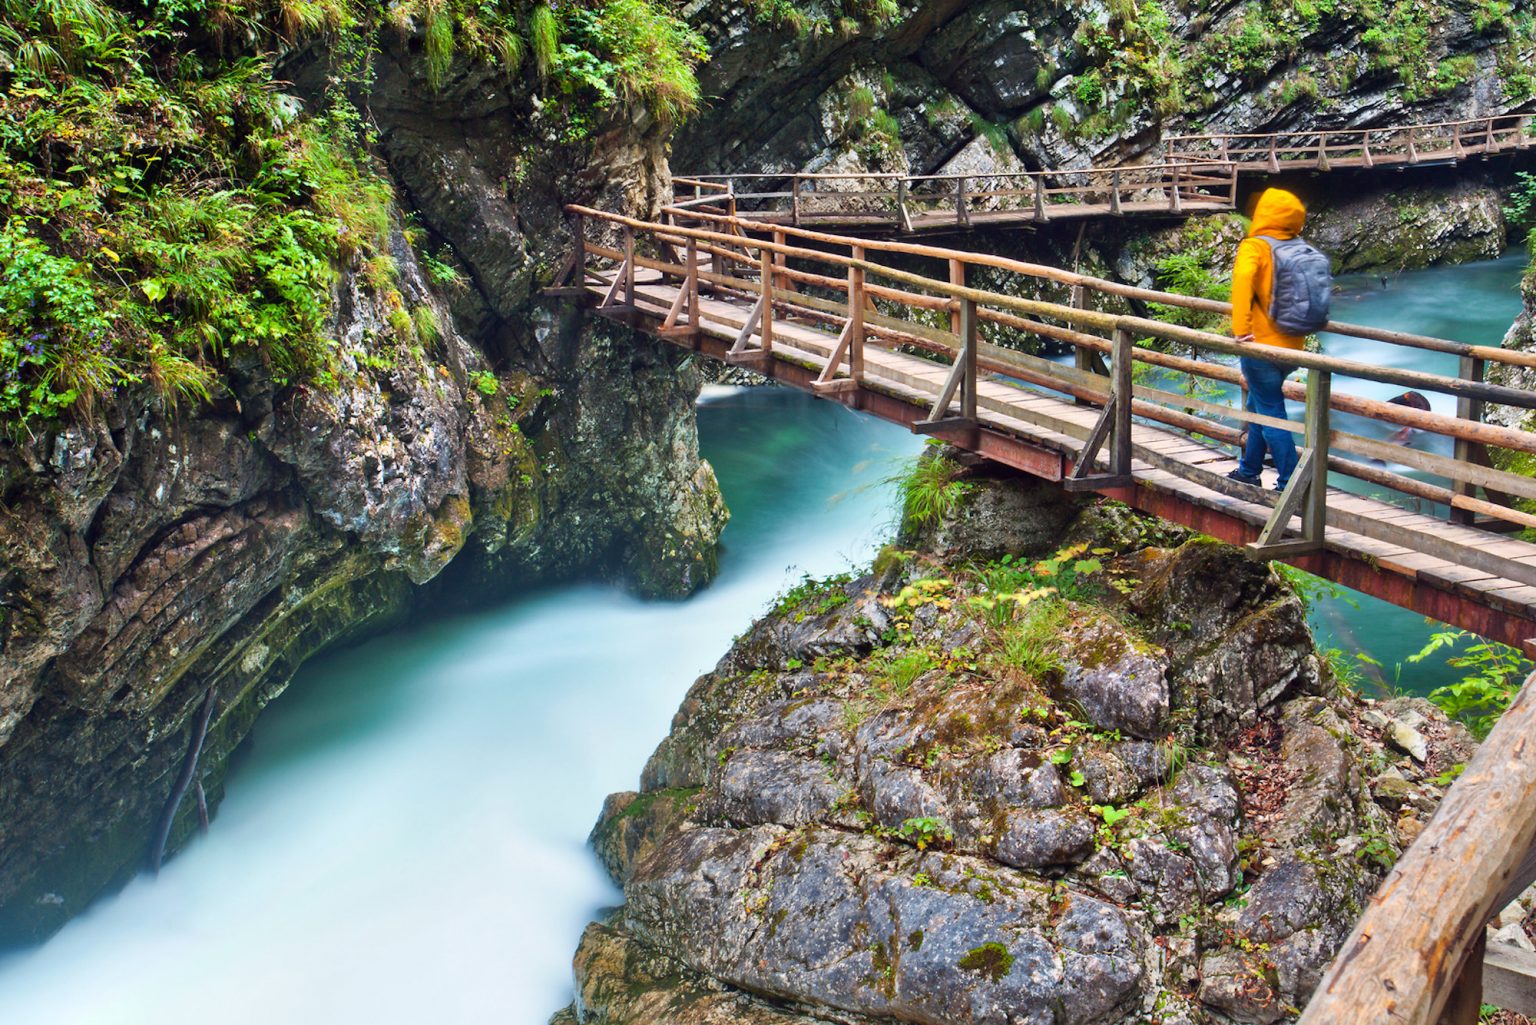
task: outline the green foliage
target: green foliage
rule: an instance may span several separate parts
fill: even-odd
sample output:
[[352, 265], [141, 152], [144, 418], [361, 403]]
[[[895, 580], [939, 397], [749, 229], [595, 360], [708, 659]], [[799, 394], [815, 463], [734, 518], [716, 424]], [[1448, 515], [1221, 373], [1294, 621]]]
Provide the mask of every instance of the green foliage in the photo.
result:
[[[387, 28], [421, 38], [422, 72], [432, 88], [443, 85], [458, 51], [514, 74], [523, 61], [525, 31], [546, 59], [559, 99], [544, 108], [557, 123], [563, 109], [575, 136], [595, 109], [627, 99], [647, 103], [661, 117], [680, 117], [698, 102], [694, 65], [704, 57], [702, 40], [657, 0], [546, 4], [517, 0], [404, 0], [387, 8], [354, 0], [169, 0], [146, 7], [121, 0], [0, 0], [0, 67], [5, 88], [0, 126], [0, 424], [10, 436], [23, 435], [68, 412], [88, 413], [106, 398], [129, 389], [152, 389], [167, 404], [217, 399], [230, 365], [255, 359], [283, 386], [333, 387], [343, 370], [326, 324], [338, 271], [349, 266], [388, 308], [396, 338], [432, 344], [441, 331], [429, 309], [403, 310], [388, 244], [393, 194], [370, 157], [372, 127], [352, 101], [368, 89], [380, 34]], [[331, 62], [329, 84], [303, 108], [282, 96], [275, 66], [278, 57], [320, 37]], [[425, 258], [427, 273], [440, 285], [460, 280], [448, 264]], [[389, 353], [369, 352], [361, 366], [393, 364]], [[561, 41], [556, 55], [548, 45], [550, 27]]]
[[926, 816], [907, 818], [894, 833], [895, 836], [912, 844], [920, 850], [933, 846], [943, 846], [952, 843], [954, 839], [953, 831], [940, 819]]
[[1309, 612], [1315, 608], [1319, 602], [1344, 600], [1353, 607], [1358, 607], [1358, 603], [1346, 597], [1346, 591], [1341, 585], [1284, 563], [1278, 561], [1270, 563], [1271, 568], [1288, 584]]
[[1503, 711], [1513, 699], [1521, 684], [1534, 668], [1516, 649], [1496, 642], [1484, 640], [1461, 629], [1435, 632], [1421, 650], [1409, 657], [1407, 662], [1418, 663], [1443, 650], [1457, 650], [1447, 660], [1448, 666], [1467, 671], [1460, 680], [1433, 690], [1427, 697], [1448, 714], [1463, 721], [1480, 738], [1485, 737]]
[[1005, 662], [1022, 670], [1038, 680], [1058, 674], [1064, 666], [1060, 645], [1061, 633], [1067, 619], [1067, 607], [1059, 601], [1043, 600], [1029, 605], [1018, 619], [1003, 629], [1000, 638], [1000, 653]]
[[939, 446], [930, 441], [930, 447], [913, 465], [908, 472], [890, 479], [898, 488], [901, 497], [903, 526], [918, 527], [937, 524], [957, 511], [973, 486], [959, 478], [963, 470], [960, 464], [938, 450]]
[[849, 602], [844, 586], [852, 580], [851, 574], [843, 573], [819, 580], [805, 574], [798, 583], [790, 588], [774, 602], [771, 611], [773, 615], [793, 615], [795, 622], [801, 622], [813, 615], [824, 615]]
[[801, 38], [831, 35], [852, 36], [865, 26], [888, 25], [900, 16], [900, 6], [895, 0], [785, 0], [748, 0], [748, 5], [758, 23], [792, 32]]
[[1510, 191], [1503, 209], [1503, 213], [1511, 234], [1523, 237], [1529, 248], [1536, 239], [1536, 173], [1521, 171], [1516, 173], [1516, 184]]
[[495, 397], [500, 388], [500, 384], [494, 373], [486, 370], [472, 371], [468, 376], [469, 385], [481, 395], [487, 398]]
[[534, 5], [528, 17], [529, 34], [535, 67], [539, 76], [543, 78], [547, 77], [554, 68], [558, 52], [560, 37], [559, 22], [551, 8], [542, 3]]

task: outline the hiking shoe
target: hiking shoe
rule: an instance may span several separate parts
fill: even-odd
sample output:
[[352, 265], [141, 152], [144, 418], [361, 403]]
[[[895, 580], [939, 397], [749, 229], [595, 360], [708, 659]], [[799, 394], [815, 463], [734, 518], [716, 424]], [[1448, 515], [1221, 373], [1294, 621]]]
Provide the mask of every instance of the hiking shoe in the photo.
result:
[[1241, 469], [1235, 469], [1226, 475], [1230, 479], [1246, 485], [1257, 487], [1262, 486], [1262, 480], [1260, 476], [1251, 474], [1244, 473]]

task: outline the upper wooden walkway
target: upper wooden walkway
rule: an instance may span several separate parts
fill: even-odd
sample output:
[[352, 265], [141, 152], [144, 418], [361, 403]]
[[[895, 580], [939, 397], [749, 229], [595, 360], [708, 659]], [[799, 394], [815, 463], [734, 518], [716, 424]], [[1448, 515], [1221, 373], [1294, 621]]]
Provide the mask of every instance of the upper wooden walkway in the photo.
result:
[[731, 216], [745, 213], [757, 222], [883, 233], [917, 233], [1037, 224], [1110, 216], [1174, 217], [1234, 210], [1238, 198], [1238, 174], [1444, 165], [1529, 148], [1536, 142], [1531, 114], [1509, 114], [1471, 120], [1392, 127], [1285, 133], [1184, 135], [1168, 138], [1163, 163], [1031, 172], [933, 175], [792, 173], [776, 174], [689, 175], [674, 179], [674, 205]]
[[[578, 243], [558, 292], [680, 346], [753, 367], [770, 377], [936, 436], [1074, 490], [1093, 490], [1400, 605], [1536, 653], [1536, 547], [1505, 532], [1536, 525], [1535, 517], [1508, 507], [1512, 498], [1536, 499], [1536, 480], [1488, 467], [1483, 445], [1536, 453], [1536, 435], [1482, 422], [1484, 402], [1536, 409], [1536, 394], [1483, 382], [1483, 368], [1490, 361], [1536, 368], [1536, 355], [1340, 324], [1329, 331], [1458, 356], [1462, 376], [1450, 377], [1264, 347], [1263, 357], [1307, 370], [1307, 384], [1288, 384], [1291, 397], [1306, 399], [1305, 423], [1270, 420], [1204, 396], [1196, 380], [1235, 386], [1241, 374], [1218, 359], [1256, 351], [1223, 336], [1117, 312], [1128, 298], [1223, 315], [1226, 304], [1153, 292], [1019, 261], [907, 243], [866, 240], [674, 208], [665, 224], [573, 207]], [[1242, 428], [1267, 423], [1303, 435], [1302, 461], [1283, 496], [1226, 479]], [[1335, 375], [1457, 396], [1457, 418], [1355, 396], [1332, 386]], [[1455, 458], [1386, 443], [1358, 418], [1445, 435], [1454, 441]], [[1076, 365], [1066, 366], [987, 342], [1002, 333], [1066, 342], [1076, 351]], [[969, 287], [968, 276], [979, 266], [1017, 286], [1006, 293]], [[1371, 485], [1373, 498], [1328, 485], [1324, 467], [1338, 480]], [[1439, 479], [1426, 481], [1387, 468], [1405, 465]], [[924, 261], [936, 261], [937, 276], [918, 272]]]

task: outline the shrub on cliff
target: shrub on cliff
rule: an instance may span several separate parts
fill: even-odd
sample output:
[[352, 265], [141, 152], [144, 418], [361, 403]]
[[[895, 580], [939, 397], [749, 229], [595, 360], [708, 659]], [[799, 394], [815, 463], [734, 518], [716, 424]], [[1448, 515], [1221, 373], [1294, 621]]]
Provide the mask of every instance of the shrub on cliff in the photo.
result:
[[[66, 411], [87, 412], [114, 392], [145, 385], [169, 403], [217, 398], [229, 365], [260, 360], [278, 385], [329, 385], [340, 370], [327, 325], [337, 270], [350, 264], [388, 303], [400, 307], [388, 247], [393, 191], [370, 157], [371, 123], [362, 111], [379, 49], [393, 40], [420, 61], [426, 90], [442, 86], [458, 53], [500, 69], [511, 85], [550, 95], [545, 115], [579, 143], [595, 112], [621, 102], [644, 102], [663, 117], [681, 117], [699, 100], [693, 67], [703, 56], [702, 41], [655, 0], [611, 0], [595, 5], [507, 0], [409, 0], [386, 9], [354, 0], [167, 0], [150, 8], [105, 0], [0, 0], [0, 424], [13, 438]], [[279, 91], [290, 60], [321, 65], [326, 84], [302, 102]], [[549, 62], [523, 67], [528, 37]], [[380, 344], [420, 342], [405, 314], [395, 332], [411, 336]]]

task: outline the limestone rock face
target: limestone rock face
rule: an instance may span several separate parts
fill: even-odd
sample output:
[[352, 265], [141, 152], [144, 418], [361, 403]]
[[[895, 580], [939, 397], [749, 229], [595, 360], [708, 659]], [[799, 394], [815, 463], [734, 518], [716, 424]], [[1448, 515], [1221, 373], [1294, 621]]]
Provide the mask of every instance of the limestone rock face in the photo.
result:
[[[611, 797], [593, 839], [626, 897], [623, 907], [587, 933], [575, 962], [582, 1020], [651, 1025], [731, 1013], [750, 1021], [890, 1019], [948, 1025], [987, 1023], [1280, 1022], [1301, 1007], [1406, 833], [1392, 816], [1416, 815], [1440, 793], [1431, 775], [1467, 753], [1463, 733], [1430, 709], [1330, 697], [1294, 594], [1269, 569], [1209, 540], [1153, 550], [1126, 515], [1093, 508], [1057, 536], [1102, 561], [1064, 574], [1071, 557], [940, 555], [925, 549], [875, 575], [796, 588], [693, 687], [644, 773], [641, 794]], [[1388, 746], [1390, 724], [1418, 715], [1431, 750], [1424, 765]], [[1389, 762], [1400, 785], [1379, 788], [1365, 780]], [[999, 611], [998, 596], [1030, 592], [1017, 612]]]
[[[838, 4], [802, 4], [798, 21], [754, 5], [689, 4], [687, 17], [710, 38], [714, 57], [702, 70], [703, 90], [717, 101], [678, 133], [674, 163], [681, 173], [843, 169], [931, 175], [984, 135], [1007, 142], [995, 160], [965, 167], [967, 173], [1000, 173], [1017, 160], [1034, 169], [1148, 161], [1161, 154], [1164, 136], [1192, 132], [1264, 132], [1467, 119], [1517, 108], [1519, 87], [1504, 88], [1502, 69], [1521, 61], [1520, 40], [1502, 26], [1483, 26], [1453, 5], [1426, 4], [1422, 27], [1428, 70], [1402, 65], [1401, 49], [1390, 60], [1363, 37], [1365, 26], [1342, 11], [1282, 40], [1298, 26], [1284, 17], [1275, 23], [1247, 5], [1159, 3], [1127, 11], [1110, 3], [1057, 4], [992, 0], [944, 0], [938, 3], [900, 4], [892, 19], [839, 20]], [[1115, 49], [1156, 53], [1161, 74], [1183, 78], [1178, 90], [1136, 87], [1136, 74], [1106, 59]], [[871, 133], [866, 102], [863, 117], [849, 115], [858, 94], [889, 115], [889, 127]], [[1427, 77], [1445, 74], [1444, 87], [1427, 88]]]
[[[137, 396], [32, 440], [0, 447], [0, 777], [0, 945], [48, 934], [114, 880], [138, 869], [187, 747], [192, 718], [210, 688], [217, 698], [200, 777], [214, 804], [221, 795], [224, 762], [260, 712], [313, 652], [398, 621], [419, 599], [438, 607], [578, 572], [607, 574], [646, 594], [685, 595], [711, 578], [725, 512], [711, 468], [699, 459], [692, 410], [699, 378], [661, 345], [534, 301], [568, 241], [560, 204], [580, 199], [648, 213], [667, 182], [659, 129], [642, 118], [599, 127], [589, 145], [545, 146], [527, 100], [461, 60], [440, 93], [413, 79], [420, 62], [381, 55], [371, 108], [400, 197], [466, 286], [450, 290], [430, 281], [401, 232], [392, 237], [396, 295], [380, 294], [360, 267], [343, 268], [330, 303], [339, 364], [334, 387], [285, 384], [257, 360], [231, 368], [232, 393], [207, 408], [170, 414]], [[300, 53], [286, 71], [301, 95], [325, 69]], [[191, 828], [184, 813], [173, 834], [174, 846]]]
[[1459, 181], [1450, 186], [1416, 185], [1322, 206], [1309, 212], [1305, 236], [1333, 259], [1336, 272], [1413, 269], [1440, 263], [1457, 263], [1498, 257], [1508, 245], [1498, 190], [1474, 181]]

